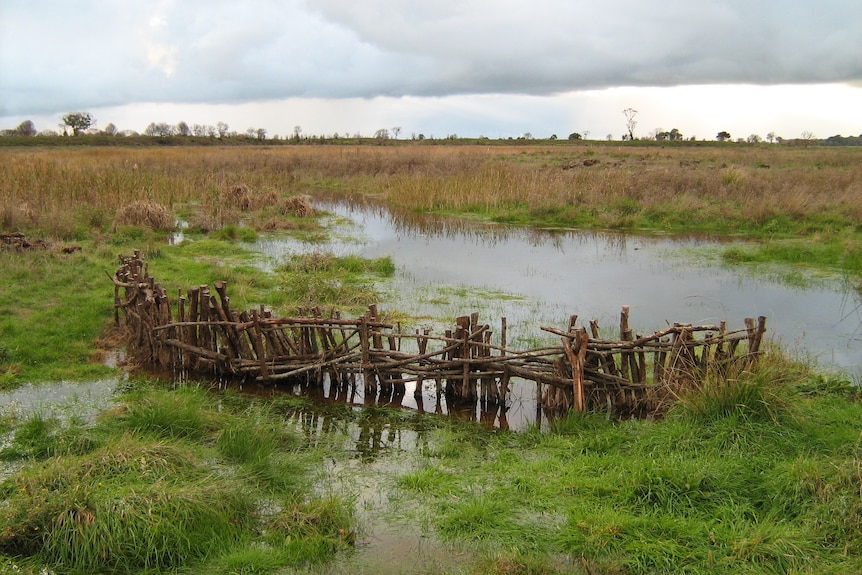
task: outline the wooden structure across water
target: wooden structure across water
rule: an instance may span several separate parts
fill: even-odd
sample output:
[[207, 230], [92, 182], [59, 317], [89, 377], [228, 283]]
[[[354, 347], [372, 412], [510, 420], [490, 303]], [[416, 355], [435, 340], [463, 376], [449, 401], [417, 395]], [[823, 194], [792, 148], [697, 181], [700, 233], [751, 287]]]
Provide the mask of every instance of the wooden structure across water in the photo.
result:
[[744, 328], [729, 332], [724, 325], [694, 325], [677, 323], [646, 336], [635, 335], [629, 327], [629, 308], [622, 307], [618, 339], [604, 339], [595, 320], [579, 327], [577, 315], [569, 317], [564, 328], [540, 327], [559, 337], [560, 345], [524, 350], [508, 349], [506, 319], [502, 318], [497, 343], [489, 325], [481, 323], [477, 314], [461, 316], [443, 335], [433, 335], [426, 329], [409, 332], [380, 319], [376, 306], [370, 306], [364, 315], [355, 319], [342, 318], [338, 312], [309, 308], [292, 317], [275, 317], [264, 307], [242, 312], [232, 309], [225, 282], [191, 287], [172, 302], [167, 293], [148, 273], [146, 264], [137, 250], [132, 257], [120, 257], [121, 264], [112, 277], [115, 288], [115, 322], [125, 328], [128, 356], [139, 365], [190, 375], [240, 378], [268, 384], [307, 382], [322, 384], [325, 377], [335, 386], [363, 386], [366, 395], [401, 393], [411, 381], [419, 393], [429, 381], [452, 402], [504, 404], [513, 377], [535, 382], [542, 406], [554, 410], [608, 409], [621, 416], [638, 416], [661, 412], [680, 391], [701, 381], [708, 370], [722, 370], [731, 365], [753, 361], [759, 355], [765, 329], [765, 317], [744, 319]]

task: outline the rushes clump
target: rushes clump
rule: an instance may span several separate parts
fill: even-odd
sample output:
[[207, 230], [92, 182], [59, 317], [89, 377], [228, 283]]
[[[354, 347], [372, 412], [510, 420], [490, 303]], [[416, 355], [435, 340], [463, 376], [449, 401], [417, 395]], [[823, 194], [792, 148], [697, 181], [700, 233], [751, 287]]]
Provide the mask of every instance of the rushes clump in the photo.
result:
[[678, 397], [672, 410], [678, 414], [702, 422], [713, 422], [732, 416], [744, 421], [755, 422], [778, 422], [789, 413], [787, 387], [790, 383], [789, 379], [791, 374], [774, 361], [757, 363], [747, 368], [733, 367], [726, 371], [713, 370], [697, 385], [682, 392]]
[[316, 212], [313, 206], [307, 197], [303, 196], [293, 196], [288, 198], [281, 204], [280, 209], [281, 214], [286, 215], [292, 215], [298, 217], [307, 217], [314, 216]]
[[112, 231], [116, 231], [121, 226], [138, 226], [154, 230], [167, 231], [174, 228], [174, 217], [172, 212], [166, 207], [156, 202], [148, 200], [135, 201], [122, 207], [118, 210], [111, 227]]

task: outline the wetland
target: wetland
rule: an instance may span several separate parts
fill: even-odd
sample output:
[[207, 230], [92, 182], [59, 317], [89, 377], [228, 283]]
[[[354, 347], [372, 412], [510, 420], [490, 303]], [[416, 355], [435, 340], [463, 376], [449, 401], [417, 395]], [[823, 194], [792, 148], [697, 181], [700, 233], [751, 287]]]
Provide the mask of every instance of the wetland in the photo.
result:
[[[862, 454], [860, 448], [859, 177], [857, 151], [734, 146], [720, 149], [579, 146], [567, 147], [355, 147], [264, 149], [2, 150], [3, 229], [45, 239], [53, 248], [25, 251], [0, 250], [0, 446], [4, 529], [0, 534], [0, 573], [176, 573], [847, 573], [862, 569]], [[543, 418], [530, 389], [512, 398], [505, 416], [476, 409], [453, 419], [428, 389], [420, 412], [411, 392], [395, 405], [306, 397], [299, 388], [240, 390], [226, 382], [170, 381], [138, 373], [117, 352], [120, 341], [112, 331], [111, 286], [104, 273], [134, 248], [141, 248], [163, 285], [181, 288], [226, 279], [238, 308], [267, 304], [282, 313], [320, 300], [352, 314], [372, 301], [394, 320], [439, 331], [461, 314], [477, 311], [491, 324], [504, 315], [525, 348], [542, 338], [540, 323], [561, 326], [573, 312], [613, 329], [621, 305], [631, 305], [633, 326], [648, 333], [674, 321], [738, 323], [745, 316], [767, 315], [771, 346], [756, 369], [713, 377], [660, 420], [613, 421], [602, 412]], [[131, 225], [116, 218], [123, 207], [143, 198], [168, 210], [169, 224]], [[297, 216], [287, 206], [297, 194], [310, 200], [317, 216]]]

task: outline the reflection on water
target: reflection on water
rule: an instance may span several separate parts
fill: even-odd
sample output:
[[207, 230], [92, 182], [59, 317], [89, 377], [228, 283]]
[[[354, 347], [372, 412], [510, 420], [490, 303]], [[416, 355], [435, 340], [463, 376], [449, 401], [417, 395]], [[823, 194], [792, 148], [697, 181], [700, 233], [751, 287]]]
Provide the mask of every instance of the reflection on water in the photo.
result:
[[[732, 327], [741, 327], [744, 317], [768, 316], [768, 335], [791, 352], [862, 378], [862, 295], [837, 281], [808, 281], [790, 266], [771, 274], [762, 268], [754, 275], [742, 267], [729, 268], [699, 255], [721, 245], [718, 240], [697, 236], [677, 237], [560, 230], [526, 229], [408, 213], [393, 213], [384, 208], [362, 204], [332, 203], [321, 207], [335, 214], [332, 240], [322, 245], [274, 237], [262, 239], [256, 247], [275, 261], [295, 252], [322, 251], [371, 257], [390, 256], [398, 269], [393, 280], [379, 286], [381, 310], [396, 309], [420, 318], [438, 334], [442, 326], [435, 320], [478, 311], [486, 322], [507, 316], [511, 344], [524, 349], [541, 336], [540, 324], [564, 327], [570, 314], [580, 314], [582, 321], [597, 318], [604, 336], [614, 337], [622, 305], [631, 305], [633, 327], [645, 334], [675, 322], [715, 324], [725, 320]], [[790, 274], [798, 279], [791, 285], [779, 278]]]
[[[428, 413], [455, 417], [461, 420], [480, 423], [488, 427], [521, 432], [534, 423], [540, 426], [550, 415], [539, 407], [535, 383], [513, 378], [509, 382], [510, 391], [503, 404], [479, 400], [474, 404], [448, 403], [445, 393], [439, 393], [435, 382], [426, 380], [422, 385], [412, 382], [405, 383], [404, 392], [399, 392], [393, 387], [388, 391], [380, 391], [372, 395], [366, 395], [362, 382], [357, 385], [346, 384], [341, 386], [332, 384], [328, 375], [324, 375], [320, 382], [311, 376], [306, 382], [273, 386], [251, 383], [239, 385], [239, 389], [244, 393], [266, 397], [302, 396], [313, 400], [321, 406], [332, 406], [337, 408], [366, 407], [373, 413], [375, 408], [402, 408], [421, 415]], [[326, 434], [344, 420], [344, 413], [337, 409], [331, 412], [311, 409], [304, 417], [311, 418], [303, 427], [307, 439], [315, 441], [318, 436]], [[396, 435], [384, 441], [383, 430], [367, 428], [357, 439], [356, 452], [370, 457], [387, 446]], [[230, 382], [224, 382], [228, 386], [235, 385]]]

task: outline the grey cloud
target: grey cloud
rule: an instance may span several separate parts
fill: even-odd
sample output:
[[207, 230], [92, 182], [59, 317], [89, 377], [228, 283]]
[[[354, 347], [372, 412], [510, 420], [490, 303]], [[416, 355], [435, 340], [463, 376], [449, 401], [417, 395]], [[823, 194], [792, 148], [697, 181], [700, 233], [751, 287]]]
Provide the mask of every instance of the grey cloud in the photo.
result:
[[856, 0], [753, 2], [746, 0], [606, 0], [602, 2], [576, 0], [284, 0], [150, 2], [143, 0], [122, 3], [78, 2], [33, 3], [27, 0], [6, 0], [0, 10], [0, 116], [139, 102], [232, 102], [308, 96], [330, 98], [418, 95], [513, 93], [537, 95], [625, 85], [658, 86], [715, 83], [758, 83], [858, 82], [862, 77], [862, 4]]

